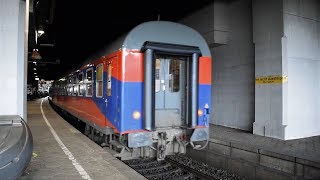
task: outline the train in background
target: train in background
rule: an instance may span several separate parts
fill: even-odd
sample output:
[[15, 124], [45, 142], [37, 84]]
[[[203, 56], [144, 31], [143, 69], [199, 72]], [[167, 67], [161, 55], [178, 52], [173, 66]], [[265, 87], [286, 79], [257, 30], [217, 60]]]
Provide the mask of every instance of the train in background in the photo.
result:
[[166, 156], [178, 153], [185, 153], [187, 145], [200, 150], [207, 146], [209, 135], [209, 118], [211, 94], [211, 66], [212, 60], [209, 48], [204, 38], [194, 29], [178, 23], [166, 21], [150, 21], [138, 25], [125, 35], [92, 56], [82, 65], [73, 70], [66, 76], [54, 82], [49, 94], [49, 100], [52, 105], [86, 123], [85, 134], [95, 141], [104, 146], [108, 146], [118, 152], [116, 156], [124, 160], [142, 157], [155, 157], [159, 160], [163, 160]]

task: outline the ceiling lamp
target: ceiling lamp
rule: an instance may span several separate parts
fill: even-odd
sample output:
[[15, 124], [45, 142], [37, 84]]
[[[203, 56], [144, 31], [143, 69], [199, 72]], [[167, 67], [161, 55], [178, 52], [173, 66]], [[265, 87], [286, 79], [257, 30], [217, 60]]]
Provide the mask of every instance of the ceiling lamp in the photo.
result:
[[39, 37], [43, 34], [44, 34], [44, 31], [42, 30], [38, 30], [37, 32]]

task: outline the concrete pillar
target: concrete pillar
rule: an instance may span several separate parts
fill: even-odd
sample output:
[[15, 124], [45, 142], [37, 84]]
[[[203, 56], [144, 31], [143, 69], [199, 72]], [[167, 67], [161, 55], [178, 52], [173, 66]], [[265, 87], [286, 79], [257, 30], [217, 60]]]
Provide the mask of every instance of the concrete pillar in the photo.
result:
[[214, 46], [215, 43], [217, 43], [213, 37], [214, 35], [214, 10], [213, 12], [214, 7], [214, 3], [212, 3], [182, 19], [179, 23], [181, 23], [193, 28], [194, 29], [198, 31], [205, 39], [208, 42], [209, 46]]
[[18, 115], [24, 119], [27, 120], [26, 101], [27, 68], [27, 50], [28, 24], [29, 0], [0, 0], [0, 63], [1, 67], [0, 76], [0, 115]]
[[267, 78], [270, 76], [274, 76], [281, 77], [287, 75], [286, 67], [286, 63], [282, 61], [282, 48], [283, 26], [283, 16], [282, 11], [283, 5], [282, 0], [272, 0], [267, 2], [263, 0], [253, 0], [253, 41], [255, 45], [255, 75], [256, 79], [255, 90], [255, 121], [253, 127], [253, 133], [259, 135], [284, 139], [284, 130], [286, 123], [286, 109], [285, 101], [287, 93], [287, 84], [279, 82], [280, 83], [257, 83], [258, 78]]
[[288, 80], [287, 101], [287, 120], [285, 131], [285, 139], [294, 139], [320, 135], [320, 98], [319, 94], [320, 90], [320, 0], [283, 0], [283, 10], [284, 32], [282, 49], [283, 61], [287, 63]]
[[317, 96], [320, 89], [320, 65], [319, 26], [320, 10], [319, 1], [313, 0], [298, 0], [294, 1], [284, 0], [273, 0], [269, 1], [259, 0], [253, 0], [253, 41], [255, 45], [255, 120], [253, 130], [254, 134], [282, 139], [292, 139], [320, 135], [320, 97]]
[[213, 67], [212, 100], [210, 122], [215, 125], [220, 125], [251, 131], [254, 120], [254, 58], [252, 38], [252, 0], [225, 1], [221, 0], [214, 0], [213, 3], [183, 19], [181, 22], [199, 31], [205, 38], [210, 46], [213, 59]]
[[254, 52], [252, 40], [252, 4], [251, 0], [224, 1], [216, 0], [214, 4], [214, 16], [215, 24], [214, 28], [221, 33], [223, 32], [227, 32], [227, 41], [225, 45], [218, 46], [214, 47], [212, 52], [213, 58], [213, 107], [214, 109], [211, 122], [215, 125], [220, 125], [244, 130], [248, 131], [252, 131], [252, 125], [254, 121], [254, 79], [252, 78], [254, 75]]

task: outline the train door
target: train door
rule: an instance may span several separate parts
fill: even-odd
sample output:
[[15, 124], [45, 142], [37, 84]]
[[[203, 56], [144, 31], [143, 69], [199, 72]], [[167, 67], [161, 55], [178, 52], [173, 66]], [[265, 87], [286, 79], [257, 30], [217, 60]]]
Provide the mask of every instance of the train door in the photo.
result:
[[[104, 89], [106, 88], [102, 86], [104, 86], [103, 82], [105, 81], [104, 78], [104, 65], [105, 64], [101, 63], [97, 65], [95, 71], [95, 96], [94, 101], [95, 99], [96, 104], [101, 112], [101, 113], [105, 114], [106, 112], [105, 102]], [[99, 124], [104, 127], [106, 125], [105, 120], [106, 119], [101, 119], [102, 122]]]
[[183, 125], [184, 119], [185, 94], [186, 70], [186, 60], [176, 57], [168, 57], [160, 56], [156, 58], [155, 67], [155, 124], [156, 128], [167, 127], [175, 127]]
[[117, 70], [119, 63], [117, 57], [114, 57], [108, 61], [107, 64], [106, 69], [107, 73], [106, 82], [106, 98], [105, 102], [106, 110], [106, 116], [111, 123], [117, 127], [121, 126], [120, 125], [120, 115], [118, 106], [119, 102], [120, 101], [117, 87], [119, 86], [118, 82], [112, 77], [117, 76], [118, 76], [121, 72]]

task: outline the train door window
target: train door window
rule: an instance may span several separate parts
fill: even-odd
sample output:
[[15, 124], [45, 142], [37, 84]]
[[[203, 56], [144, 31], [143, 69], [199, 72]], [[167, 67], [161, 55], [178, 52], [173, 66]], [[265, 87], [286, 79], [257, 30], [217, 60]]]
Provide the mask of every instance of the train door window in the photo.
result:
[[96, 97], [102, 97], [103, 87], [103, 64], [99, 64], [96, 68]]
[[83, 96], [84, 87], [83, 86], [83, 73], [79, 73], [78, 76], [78, 83], [79, 81], [78, 88], [78, 94], [79, 96]]
[[93, 81], [92, 76], [93, 78], [93, 72], [92, 68], [91, 68], [87, 70], [86, 73], [86, 77], [85, 81], [86, 87], [86, 96], [91, 97], [93, 93], [92, 92], [93, 88], [92, 90], [93, 85]]
[[180, 67], [181, 61], [179, 60], [173, 59], [170, 61], [169, 70], [169, 88], [170, 92], [179, 92], [180, 88]]
[[112, 66], [110, 62], [107, 66], [107, 71], [108, 75], [107, 80], [107, 96], [111, 96], [112, 79]]
[[159, 92], [160, 90], [161, 83], [160, 80], [160, 68], [161, 66], [160, 59], [156, 59], [155, 74], [155, 92]]

